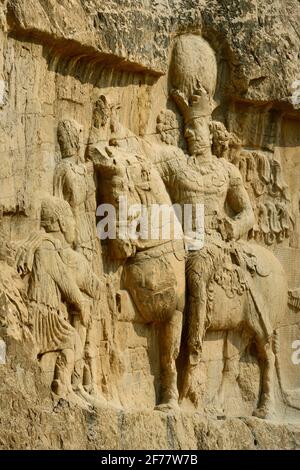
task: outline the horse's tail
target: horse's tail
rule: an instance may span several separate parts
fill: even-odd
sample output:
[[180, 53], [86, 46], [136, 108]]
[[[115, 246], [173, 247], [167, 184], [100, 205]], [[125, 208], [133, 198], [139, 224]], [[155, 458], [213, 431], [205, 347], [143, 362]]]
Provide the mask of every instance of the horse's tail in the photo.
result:
[[275, 357], [275, 364], [278, 381], [282, 398], [285, 404], [290, 407], [295, 409], [300, 410], [300, 389], [292, 391], [288, 391], [284, 388], [279, 360], [279, 339], [278, 330], [274, 330], [273, 342]]

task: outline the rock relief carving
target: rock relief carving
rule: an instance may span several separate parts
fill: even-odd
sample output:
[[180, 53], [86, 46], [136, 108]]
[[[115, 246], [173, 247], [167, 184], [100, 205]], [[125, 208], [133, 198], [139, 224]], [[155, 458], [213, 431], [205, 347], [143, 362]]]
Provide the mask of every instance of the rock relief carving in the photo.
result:
[[42, 362], [47, 354], [55, 354], [51, 388], [59, 396], [84, 407], [88, 407], [86, 400], [90, 398], [84, 388], [83, 377], [85, 340], [91, 313], [92, 300], [100, 298], [101, 290], [101, 280], [94, 274], [84, 256], [72, 248], [76, 235], [75, 230], [76, 224], [70, 205], [64, 200], [53, 196], [49, 196], [41, 201], [41, 231], [31, 235], [19, 249], [17, 255], [17, 264], [19, 272], [24, 275], [29, 273], [28, 290], [29, 311], [36, 348], [36, 357]]
[[[127, 322], [156, 326], [159, 339], [159, 372], [160, 392], [157, 399], [157, 409], [163, 411], [178, 409], [188, 399], [199, 409], [201, 405], [201, 367], [206, 332], [226, 333], [224, 352], [224, 375], [235, 381], [239, 381], [239, 363], [242, 351], [254, 343], [263, 384], [255, 412], [258, 417], [271, 417], [275, 410], [275, 385], [278, 381], [287, 404], [292, 397], [283, 390], [277, 356], [277, 330], [286, 316], [288, 288], [284, 271], [276, 257], [264, 247], [288, 242], [294, 226], [290, 197], [280, 159], [270, 150], [244, 148], [241, 140], [222, 123], [213, 119], [217, 73], [216, 57], [209, 43], [198, 35], [183, 35], [176, 39], [170, 71], [170, 108], [159, 111], [155, 124], [156, 137], [138, 135], [123, 124], [119, 116], [121, 104], [107, 94], [100, 94], [93, 104], [90, 128], [84, 128], [86, 149], [80, 149], [81, 124], [62, 112], [57, 125], [57, 138], [61, 157], [54, 170], [52, 192], [40, 200], [40, 229], [17, 243], [3, 242], [0, 248], [1, 322], [16, 338], [35, 343], [33, 356], [47, 372], [52, 390], [56, 395], [84, 408], [114, 406], [103, 395], [99, 384], [102, 379], [98, 361], [100, 338], [104, 336], [102, 320], [106, 309], [111, 316], [112, 332], [108, 342], [114, 343], [115, 325], [123, 315]], [[186, 204], [204, 206], [204, 246], [195, 249], [193, 238], [181, 220], [180, 237], [176, 238], [171, 230], [167, 239], [139, 232], [137, 236], [119, 237], [120, 230], [129, 224], [137, 228], [144, 216], [139, 208], [123, 219], [119, 212], [122, 196], [133, 206], [146, 208], [149, 227], [154, 204], [167, 206], [176, 221], [175, 203], [183, 209]], [[116, 237], [101, 244], [97, 236], [96, 204], [108, 204], [115, 209]], [[112, 279], [112, 305], [107, 304], [105, 289], [107, 278]], [[297, 291], [292, 291], [288, 301], [296, 308], [300, 305]], [[225, 387], [220, 386], [220, 409], [227, 397]], [[103, 266], [103, 247], [108, 261], [109, 278]], [[167, 227], [160, 219], [155, 228], [159, 233]], [[236, 349], [235, 360], [229, 360], [228, 349]], [[193, 219], [193, 231], [198, 222]]]
[[[238, 329], [243, 325], [250, 331], [257, 344], [261, 355], [260, 362], [262, 377], [262, 392], [255, 415], [265, 418], [274, 411], [274, 387], [275, 359], [273, 351], [273, 343], [276, 329], [285, 315], [287, 300], [287, 285], [284, 272], [279, 262], [271, 253], [255, 244], [249, 244], [244, 240], [254, 225], [255, 220], [252, 205], [240, 172], [237, 167], [222, 156], [218, 158], [212, 154], [211, 120], [214, 107], [214, 92], [217, 76], [217, 69], [214, 52], [203, 38], [192, 36], [182, 36], [175, 45], [171, 75], [174, 87], [172, 95], [184, 119], [184, 135], [186, 139], [189, 153], [189, 164], [197, 171], [203, 182], [205, 207], [205, 245], [203, 249], [189, 254], [186, 267], [189, 305], [188, 315], [189, 319], [188, 348], [189, 357], [183, 394], [191, 394], [192, 401], [197, 401], [197, 385], [194, 381], [195, 370], [200, 360], [204, 335], [207, 330], [231, 330]], [[187, 56], [197, 43], [197, 55], [194, 61], [190, 58], [187, 65]], [[278, 296], [274, 295], [273, 287], [276, 283]], [[220, 145], [222, 154], [229, 150]], [[249, 165], [248, 171], [251, 176], [253, 165]]]
[[[153, 205], [162, 204], [171, 207], [170, 199], [163, 182], [157, 170], [143, 154], [131, 150], [132, 143], [138, 149], [138, 140], [132, 133], [116, 122], [113, 115], [107, 139], [107, 145], [99, 138], [89, 145], [88, 154], [93, 163], [101, 185], [100, 189], [102, 202], [113, 206], [116, 210], [118, 223], [116, 239], [109, 240], [109, 247], [110, 257], [123, 261], [122, 286], [129, 294], [140, 317], [140, 322], [149, 323], [157, 323], [159, 327], [159, 339], [161, 370], [161, 393], [158, 408], [163, 410], [178, 407], [178, 395], [176, 361], [179, 351], [181, 335], [182, 316], [185, 300], [185, 256], [183, 239], [152, 239], [142, 232], [138, 238], [130, 237], [123, 239], [118, 236], [123, 223], [126, 227], [129, 221], [120, 219], [119, 208], [120, 197], [125, 197], [129, 205], [139, 205], [147, 209], [147, 214], [150, 219]], [[138, 221], [141, 215], [138, 211], [131, 214], [132, 221]], [[162, 228], [159, 221], [156, 229], [160, 232]]]

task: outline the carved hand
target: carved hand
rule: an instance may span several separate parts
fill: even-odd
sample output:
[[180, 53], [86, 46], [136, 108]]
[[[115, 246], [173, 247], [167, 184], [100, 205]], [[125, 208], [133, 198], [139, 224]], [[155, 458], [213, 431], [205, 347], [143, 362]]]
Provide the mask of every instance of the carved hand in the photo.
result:
[[88, 325], [90, 318], [91, 315], [90, 304], [89, 300], [82, 300], [79, 306], [79, 310], [80, 320], [82, 324], [82, 325], [86, 327]]
[[239, 238], [239, 233], [237, 225], [235, 221], [231, 219], [227, 218], [224, 218], [223, 223], [225, 233], [226, 241], [235, 240]]

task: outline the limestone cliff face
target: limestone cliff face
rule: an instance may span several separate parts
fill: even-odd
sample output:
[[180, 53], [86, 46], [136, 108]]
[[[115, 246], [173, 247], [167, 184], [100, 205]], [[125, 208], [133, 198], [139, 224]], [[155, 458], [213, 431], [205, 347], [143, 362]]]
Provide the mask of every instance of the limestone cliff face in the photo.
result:
[[[299, 0], [25, 0], [0, 0], [0, 447], [4, 449], [110, 449], [290, 449], [299, 448], [300, 405], [299, 345], [300, 337], [300, 66], [299, 43], [300, 7]], [[115, 206], [124, 192], [135, 204], [205, 202], [208, 249], [202, 250], [195, 265], [178, 241], [170, 240], [156, 247], [150, 238], [140, 243], [98, 241], [96, 234], [96, 206], [106, 202]], [[207, 313], [204, 331], [193, 317], [191, 298], [202, 302], [207, 293]], [[187, 391], [186, 376], [192, 355], [198, 356]], [[201, 166], [196, 159], [205, 152], [214, 160]], [[200, 284], [210, 274], [210, 290]], [[195, 351], [191, 345], [194, 330], [198, 332]], [[72, 219], [75, 223], [74, 240], [69, 233]], [[197, 271], [194, 277], [185, 271], [186, 265]], [[267, 377], [263, 371], [271, 365], [273, 369]], [[212, 265], [215, 272], [204, 274]], [[244, 252], [235, 242], [240, 239]]]
[[3, 13], [3, 25], [9, 33], [23, 34], [27, 37], [39, 37], [41, 42], [49, 42], [58, 47], [71, 48], [74, 40], [74, 55], [82, 47], [82, 54], [95, 54], [100, 58], [102, 54], [112, 55], [117, 64], [128, 61], [159, 74], [167, 72], [171, 43], [175, 35], [186, 32], [201, 32], [207, 37], [212, 39], [217, 51], [228, 63], [230, 77], [226, 84], [227, 92], [233, 97], [261, 101], [281, 101], [286, 102], [291, 93], [291, 85], [299, 76], [299, 2], [293, 0], [268, 2], [252, 0], [237, 1], [215, 0], [207, 2], [203, 0], [194, 1], [190, 0], [125, 1], [121, 2], [108, 0], [104, 2], [78, 0], [57, 2], [53, 0], [42, 2], [16, 0], [3, 2], [3, 10], [8, 10], [8, 26]]

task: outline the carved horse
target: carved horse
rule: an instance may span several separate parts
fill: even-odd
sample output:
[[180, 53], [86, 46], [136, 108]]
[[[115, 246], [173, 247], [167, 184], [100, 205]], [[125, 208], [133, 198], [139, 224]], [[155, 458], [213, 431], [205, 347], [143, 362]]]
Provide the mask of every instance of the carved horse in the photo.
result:
[[[121, 289], [128, 291], [139, 316], [139, 321], [149, 324], [154, 323], [159, 324], [159, 345], [161, 369], [161, 395], [160, 402], [157, 408], [161, 410], [178, 407], [178, 396], [176, 360], [179, 353], [182, 328], [182, 317], [185, 301], [185, 252], [182, 240], [159, 240], [143, 239], [133, 240], [129, 238], [125, 240], [119, 237], [114, 240], [109, 240], [109, 253], [112, 259], [119, 260], [122, 267]], [[134, 204], [142, 205], [148, 209], [153, 204], [165, 203], [171, 205], [170, 200], [163, 183], [157, 171], [146, 158], [116, 147], [108, 147], [104, 149], [98, 146], [88, 149], [99, 177], [100, 198], [101, 202], [112, 205], [118, 214], [118, 204], [121, 196], [126, 197], [129, 205]], [[126, 218], [122, 223], [129, 223]]]
[[[232, 296], [227, 294], [222, 283], [213, 281], [210, 285], [212, 302], [209, 319], [204, 330], [203, 336], [199, 339], [199, 344], [202, 344], [206, 331], [222, 331], [247, 330], [257, 346], [258, 357], [261, 373], [262, 386], [258, 406], [253, 414], [258, 417], [265, 418], [273, 414], [274, 410], [274, 393], [276, 374], [276, 369], [278, 365], [276, 345], [276, 329], [280, 326], [287, 311], [288, 289], [286, 277], [283, 268], [277, 258], [268, 250], [257, 245], [251, 245], [251, 250], [258, 261], [263, 262], [263, 269], [251, 276], [245, 269], [245, 277], [248, 286], [245, 290]], [[195, 366], [190, 363], [184, 381], [182, 396], [187, 396], [192, 393], [193, 373], [195, 373]], [[199, 314], [201, 298], [191, 306], [189, 314], [193, 319]], [[280, 377], [278, 376], [279, 384], [283, 393]], [[190, 286], [195, 291], [195, 286]], [[193, 321], [189, 324], [193, 327]]]

